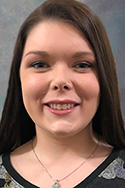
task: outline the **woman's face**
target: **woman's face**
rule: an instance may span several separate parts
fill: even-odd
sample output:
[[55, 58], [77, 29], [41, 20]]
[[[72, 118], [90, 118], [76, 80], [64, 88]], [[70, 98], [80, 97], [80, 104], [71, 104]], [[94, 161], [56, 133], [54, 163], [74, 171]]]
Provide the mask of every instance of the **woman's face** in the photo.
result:
[[91, 48], [84, 37], [82, 35], [77, 29], [69, 24], [63, 22], [55, 21], [46, 21], [39, 24], [32, 29], [28, 36], [25, 46], [20, 69], [20, 75], [22, 90], [23, 99], [25, 107], [29, 115], [35, 123], [37, 132], [43, 132], [49, 133], [56, 136], [69, 136], [74, 135], [83, 131], [90, 125], [99, 105], [100, 93], [100, 89], [95, 58], [94, 54]]

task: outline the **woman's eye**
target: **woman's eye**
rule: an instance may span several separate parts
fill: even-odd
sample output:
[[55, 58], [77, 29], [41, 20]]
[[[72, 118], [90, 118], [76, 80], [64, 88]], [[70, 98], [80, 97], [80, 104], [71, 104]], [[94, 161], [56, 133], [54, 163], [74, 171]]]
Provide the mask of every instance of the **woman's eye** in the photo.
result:
[[76, 64], [75, 63], [74, 68], [83, 69], [88, 69], [92, 67], [92, 64], [88, 62], [81, 62]]
[[35, 68], [40, 69], [48, 68], [50, 66], [45, 62], [39, 61], [35, 61], [35, 62], [31, 64], [31, 67]]

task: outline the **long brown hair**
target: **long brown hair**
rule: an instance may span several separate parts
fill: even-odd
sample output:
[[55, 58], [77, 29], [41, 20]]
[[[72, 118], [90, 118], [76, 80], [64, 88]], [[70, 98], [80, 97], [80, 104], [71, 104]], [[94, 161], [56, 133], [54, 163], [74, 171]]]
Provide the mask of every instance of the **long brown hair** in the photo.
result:
[[102, 135], [105, 140], [111, 145], [115, 147], [120, 148], [125, 147], [125, 134], [122, 115], [121, 111], [116, 70], [115, 64], [110, 44], [104, 28], [101, 22], [98, 17], [89, 10], [88, 7], [81, 3], [74, 0], [65, 0], [61, 1], [55, 0], [49, 0], [45, 2], [32, 13], [30, 15], [26, 20], [20, 29], [15, 47], [13, 59], [11, 69], [8, 89], [1, 120], [0, 125], [0, 153], [6, 152], [16, 148], [31, 139], [35, 134], [35, 128], [34, 123], [31, 119], [27, 113], [23, 104], [20, 79], [19, 76], [19, 72], [21, 60], [26, 40], [29, 33], [33, 27], [44, 20], [51, 19], [62, 20], [72, 25], [82, 32], [88, 41], [92, 48], [95, 54], [98, 70], [101, 93], [100, 105], [93, 119], [93, 128], [98, 134]]

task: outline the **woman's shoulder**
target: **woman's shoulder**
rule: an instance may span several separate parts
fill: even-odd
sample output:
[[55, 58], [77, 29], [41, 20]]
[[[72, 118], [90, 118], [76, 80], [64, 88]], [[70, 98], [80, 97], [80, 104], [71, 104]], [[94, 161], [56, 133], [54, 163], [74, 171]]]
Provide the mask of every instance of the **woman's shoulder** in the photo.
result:
[[29, 151], [30, 150], [29, 145], [29, 143], [24, 144], [26, 145], [21, 146], [15, 150], [11, 152], [4, 153], [0, 155], [0, 187], [6, 187], [6, 186], [11, 188], [14, 187], [20, 188], [24, 188], [20, 183], [19, 185], [18, 181], [15, 181], [15, 176], [17, 176], [16, 173], [15, 174], [12, 164], [13, 166], [13, 161], [19, 161], [21, 164], [22, 159], [24, 160], [26, 155]]
[[5, 154], [0, 155], [0, 188], [5, 187], [12, 188], [16, 187], [17, 188], [22, 188], [26, 187], [22, 185], [21, 183], [22, 182], [17, 180], [19, 179], [18, 177], [16, 181], [15, 179], [17, 176], [12, 166], [11, 167], [10, 158], [10, 152], [7, 153], [3, 153]]
[[125, 149], [116, 149], [114, 148], [110, 154], [106, 159], [86, 180], [84, 180], [82, 185], [89, 185], [90, 188], [110, 187], [117, 188], [117, 187], [124, 188], [125, 186]]
[[111, 183], [113, 179], [113, 182], [117, 182], [121, 180], [121, 183], [123, 180], [124, 184], [125, 187], [125, 148], [121, 149], [116, 149], [114, 148], [107, 161], [109, 160], [109, 163], [106, 164], [108, 164], [103, 170], [99, 176], [100, 177], [101, 177], [103, 181], [106, 180], [110, 180]]
[[8, 157], [7, 156], [9, 157], [9, 153], [5, 153], [5, 154], [0, 155], [0, 187], [10, 187], [11, 188], [15, 186], [15, 187], [20, 188], [18, 187], [23, 188], [22, 186], [16, 183], [9, 173], [4, 164], [4, 157]]

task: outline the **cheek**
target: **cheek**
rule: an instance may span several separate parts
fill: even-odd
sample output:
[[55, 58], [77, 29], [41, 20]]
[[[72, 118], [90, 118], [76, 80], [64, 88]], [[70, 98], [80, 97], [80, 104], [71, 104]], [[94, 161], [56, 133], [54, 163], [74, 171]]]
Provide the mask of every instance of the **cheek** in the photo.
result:
[[99, 100], [100, 96], [100, 87], [99, 82], [96, 75], [94, 74], [90, 74], [92, 75], [84, 75], [83, 77], [76, 79], [79, 80], [76, 85], [78, 86], [76, 86], [76, 90], [77, 94], [81, 97], [79, 98], [82, 98], [86, 100], [95, 99]]
[[41, 77], [29, 75], [25, 77], [22, 77], [21, 79], [22, 93], [24, 101], [25, 100], [34, 99], [36, 100], [42, 97], [46, 92], [48, 88], [48, 84], [47, 79], [43, 78], [45, 77]]

